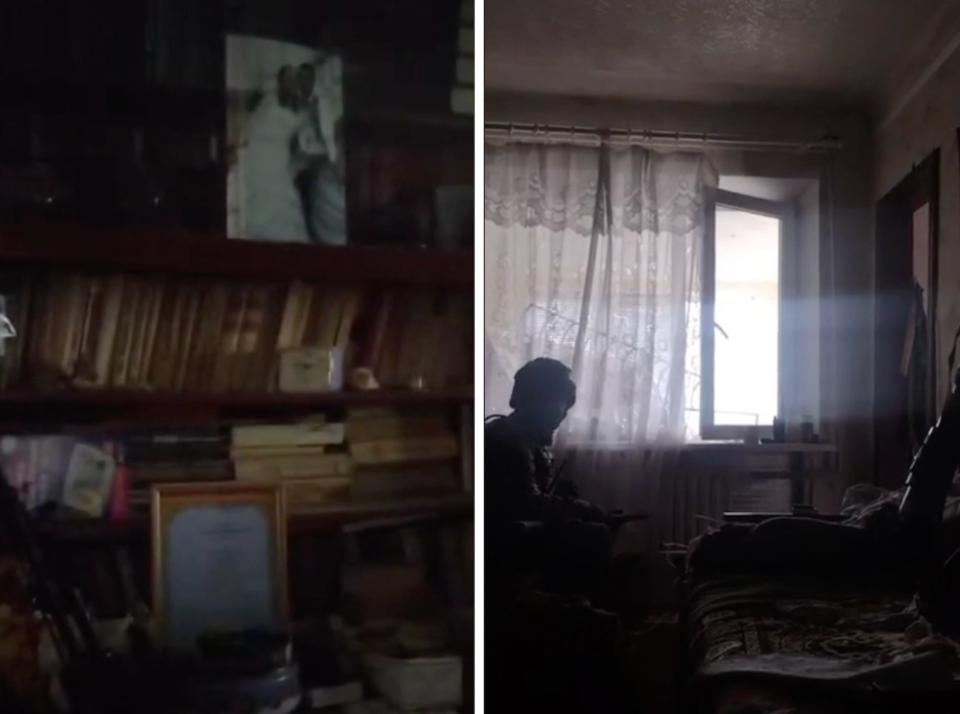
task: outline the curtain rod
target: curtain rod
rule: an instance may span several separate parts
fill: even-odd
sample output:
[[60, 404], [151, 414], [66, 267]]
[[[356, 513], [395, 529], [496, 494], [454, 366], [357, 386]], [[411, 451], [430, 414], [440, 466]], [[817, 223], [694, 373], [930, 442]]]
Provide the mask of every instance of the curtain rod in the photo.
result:
[[615, 144], [695, 149], [711, 148], [785, 152], [821, 152], [842, 149], [842, 141], [828, 132], [820, 138], [806, 141], [762, 139], [708, 132], [699, 133], [656, 130], [606, 129], [577, 126], [542, 125], [527, 123], [485, 122], [485, 138], [534, 143], [563, 143], [595, 146], [605, 141]]

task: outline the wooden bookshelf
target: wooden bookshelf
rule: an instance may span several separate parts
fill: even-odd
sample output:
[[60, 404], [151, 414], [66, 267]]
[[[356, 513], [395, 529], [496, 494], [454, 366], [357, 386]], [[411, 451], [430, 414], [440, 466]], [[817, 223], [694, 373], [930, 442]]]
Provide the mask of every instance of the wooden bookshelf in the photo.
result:
[[150, 274], [267, 279], [296, 278], [344, 283], [427, 285], [468, 288], [473, 284], [474, 260], [472, 250], [444, 251], [423, 248], [383, 247], [361, 245], [323, 246], [227, 239], [221, 235], [197, 233], [175, 228], [134, 227], [102, 227], [53, 222], [36, 224], [0, 225], [0, 266], [30, 267], [39, 269], [90, 270]]
[[[442, 520], [472, 518], [474, 502], [471, 493], [450, 496], [390, 501], [334, 503], [310, 513], [296, 513], [287, 517], [289, 534], [316, 534], [338, 531], [345, 526], [366, 521], [378, 521], [386, 519], [428, 517]], [[125, 521], [112, 521], [104, 519], [85, 519], [40, 521], [35, 524], [35, 532], [42, 541], [78, 544], [113, 543], [149, 538], [150, 521], [148, 517], [138, 517]]]
[[403, 390], [378, 390], [367, 392], [344, 391], [306, 394], [264, 393], [157, 393], [128, 390], [111, 390], [15, 391], [0, 393], [0, 433], [38, 433], [90, 426], [105, 430], [111, 426], [139, 426], [241, 421], [253, 419], [288, 418], [318, 410], [354, 406], [387, 406], [402, 407], [431, 406], [469, 402], [474, 398], [471, 388], [425, 391]]

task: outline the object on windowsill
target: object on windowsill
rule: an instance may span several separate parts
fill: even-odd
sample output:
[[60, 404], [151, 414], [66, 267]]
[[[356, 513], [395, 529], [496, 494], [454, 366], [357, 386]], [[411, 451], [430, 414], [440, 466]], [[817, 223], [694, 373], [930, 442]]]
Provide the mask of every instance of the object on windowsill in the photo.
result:
[[371, 368], [367, 367], [357, 367], [350, 371], [349, 384], [350, 388], [359, 391], [371, 391], [379, 389], [380, 386]]
[[344, 352], [342, 348], [300, 348], [281, 352], [278, 384], [280, 392], [291, 393], [308, 393], [337, 391], [343, 389], [344, 379]]
[[774, 417], [773, 424], [773, 443], [782, 443], [785, 441], [786, 433], [786, 423], [782, 418]]

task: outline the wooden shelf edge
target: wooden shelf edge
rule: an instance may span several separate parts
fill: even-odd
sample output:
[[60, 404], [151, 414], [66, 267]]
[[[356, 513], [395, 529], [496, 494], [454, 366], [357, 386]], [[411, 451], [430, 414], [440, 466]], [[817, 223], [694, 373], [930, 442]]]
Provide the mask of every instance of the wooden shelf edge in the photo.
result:
[[377, 404], [464, 401], [473, 399], [472, 387], [417, 391], [413, 390], [387, 389], [364, 391], [339, 391], [308, 393], [291, 393], [269, 392], [264, 393], [170, 392], [152, 392], [144, 390], [109, 389], [105, 390], [13, 390], [0, 393], [0, 408], [6, 405], [42, 404], [47, 406], [73, 404], [95, 405], [99, 404], [129, 406], [133, 404], [208, 404], [228, 406], [275, 406]]
[[214, 276], [255, 279], [322, 279], [339, 282], [365, 282], [468, 287], [473, 284], [474, 263], [472, 250], [442, 251], [434, 249], [359, 245], [335, 246], [309, 245], [229, 239], [221, 235], [198, 233], [176, 228], [96, 226], [52, 222], [26, 224], [0, 225], [0, 264], [68, 269], [83, 269], [191, 276]]
[[404, 407], [450, 405], [473, 402], [473, 388], [420, 391], [407, 390], [379, 390], [368, 392], [347, 391], [311, 394], [265, 394], [156, 393], [127, 390], [87, 391], [75, 390], [53, 391], [20, 391], [0, 392], [0, 433], [58, 433], [93, 429], [100, 430], [130, 426], [184, 425], [215, 422], [232, 422], [289, 418], [306, 415], [313, 411], [333, 408], [389, 406]]
[[[393, 501], [349, 502], [335, 503], [307, 512], [296, 512], [288, 516], [288, 534], [324, 533], [336, 531], [349, 524], [363, 521], [405, 516], [434, 515], [441, 517], [470, 518], [473, 513], [474, 500], [472, 492], [457, 495], [430, 498], [400, 499]], [[102, 519], [51, 520], [35, 522], [34, 529], [37, 536], [44, 541], [83, 543], [121, 541], [150, 537], [150, 520], [145, 517], [136, 517], [125, 521], [113, 521]]]

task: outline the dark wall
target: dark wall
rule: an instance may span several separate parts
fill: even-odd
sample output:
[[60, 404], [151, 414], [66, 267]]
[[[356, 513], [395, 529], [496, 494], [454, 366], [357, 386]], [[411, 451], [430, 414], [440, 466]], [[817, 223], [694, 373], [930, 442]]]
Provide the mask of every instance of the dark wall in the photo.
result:
[[224, 35], [232, 32], [284, 39], [338, 52], [343, 56], [348, 172], [348, 219], [353, 242], [422, 242], [422, 213], [436, 185], [472, 183], [472, 121], [451, 115], [448, 98], [454, 82], [459, 0], [420, 0], [416, 2], [327, 0], [20, 0], [0, 4], [0, 78], [5, 84], [5, 111], [0, 119], [0, 206], [5, 216], [41, 215], [105, 223], [166, 224], [201, 230], [224, 230]]

